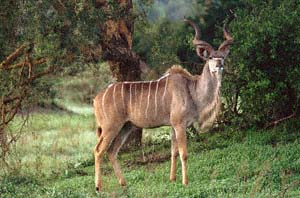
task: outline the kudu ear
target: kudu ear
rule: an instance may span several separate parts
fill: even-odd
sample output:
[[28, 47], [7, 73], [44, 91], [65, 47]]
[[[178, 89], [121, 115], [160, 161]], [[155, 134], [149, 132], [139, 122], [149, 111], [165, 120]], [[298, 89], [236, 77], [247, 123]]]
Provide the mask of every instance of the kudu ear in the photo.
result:
[[233, 43], [233, 39], [229, 33], [226, 27], [226, 24], [224, 24], [223, 30], [225, 39], [227, 39], [219, 46], [218, 51], [222, 52], [224, 55], [225, 58], [229, 53], [230, 49], [230, 45], [234, 44]]
[[211, 49], [208, 48], [204, 46], [198, 45], [196, 45], [196, 52], [199, 57], [204, 60], [208, 60], [209, 57], [211, 53]]

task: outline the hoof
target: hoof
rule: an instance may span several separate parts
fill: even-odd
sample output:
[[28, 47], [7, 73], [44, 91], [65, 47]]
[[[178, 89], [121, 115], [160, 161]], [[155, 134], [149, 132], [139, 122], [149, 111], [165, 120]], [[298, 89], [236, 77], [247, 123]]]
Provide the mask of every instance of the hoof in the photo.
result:
[[126, 186], [127, 184], [125, 180], [119, 180], [119, 184], [122, 186]]
[[99, 187], [97, 187], [95, 188], [96, 192], [97, 193], [101, 192], [101, 188]]
[[184, 181], [181, 183], [185, 186], [189, 185], [188, 184], [188, 181]]
[[170, 177], [170, 182], [175, 182], [176, 181], [176, 177]]

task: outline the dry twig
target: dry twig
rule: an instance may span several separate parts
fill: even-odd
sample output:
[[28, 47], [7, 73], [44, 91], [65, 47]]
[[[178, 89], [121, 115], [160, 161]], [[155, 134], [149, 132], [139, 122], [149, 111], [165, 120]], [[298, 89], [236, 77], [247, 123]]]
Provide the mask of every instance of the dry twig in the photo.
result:
[[264, 128], [268, 128], [272, 126], [276, 126], [277, 124], [293, 117], [297, 114], [295, 113], [293, 113], [290, 115], [277, 120], [267, 123]]
[[[32, 51], [33, 45], [30, 45], [31, 48], [25, 52], [26, 45], [24, 44], [19, 47], [12, 53], [3, 60], [0, 64], [0, 69], [5, 70], [9, 72], [13, 70], [20, 69], [17, 73], [18, 80], [16, 85], [9, 90], [7, 94], [2, 96], [2, 99], [0, 105], [1, 114], [0, 127], [0, 144], [1, 150], [0, 157], [5, 164], [5, 158], [10, 149], [10, 145], [18, 140], [19, 135], [11, 135], [9, 141], [6, 133], [7, 125], [13, 120], [15, 116], [20, 110], [22, 105], [30, 95], [30, 90], [33, 81], [45, 75], [52, 73], [55, 67], [49, 67], [42, 71], [38, 73], [34, 73], [34, 67], [47, 62], [47, 59], [45, 58], [32, 59]], [[24, 56], [24, 60], [18, 63], [14, 64], [12, 63], [22, 56]], [[26, 121], [25, 119], [24, 122], [20, 129], [23, 128], [24, 124]]]

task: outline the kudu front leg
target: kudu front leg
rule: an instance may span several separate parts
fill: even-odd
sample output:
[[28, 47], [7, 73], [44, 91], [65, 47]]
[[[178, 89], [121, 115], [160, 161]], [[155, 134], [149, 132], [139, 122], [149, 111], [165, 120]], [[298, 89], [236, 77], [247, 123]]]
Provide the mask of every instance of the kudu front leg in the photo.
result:
[[175, 131], [173, 127], [172, 129], [171, 140], [171, 164], [170, 177], [170, 181], [173, 182], [176, 180], [176, 162], [178, 154], [178, 148], [177, 144]]
[[178, 148], [181, 161], [182, 171], [182, 183], [183, 185], [187, 185], [188, 184], [187, 169], [187, 152], [186, 135], [186, 129], [185, 127], [180, 125], [181, 126], [178, 126], [174, 127], [175, 131], [176, 139]]
[[108, 157], [110, 161], [111, 162], [115, 173], [118, 179], [119, 184], [123, 186], [126, 186], [126, 182], [122, 174], [122, 173], [119, 163], [117, 161], [117, 155], [119, 147], [119, 146], [117, 142], [113, 145], [113, 148], [110, 148], [108, 151]]
[[107, 152], [108, 152], [108, 156], [110, 161], [111, 162], [116, 175], [118, 179], [120, 185], [125, 186], [126, 186], [126, 182], [122, 174], [122, 173], [121, 169], [117, 160], [118, 153], [123, 144], [125, 143], [130, 133], [136, 128], [132, 127], [134, 126], [128, 125], [126, 127], [122, 129], [121, 133], [119, 133], [112, 143]]

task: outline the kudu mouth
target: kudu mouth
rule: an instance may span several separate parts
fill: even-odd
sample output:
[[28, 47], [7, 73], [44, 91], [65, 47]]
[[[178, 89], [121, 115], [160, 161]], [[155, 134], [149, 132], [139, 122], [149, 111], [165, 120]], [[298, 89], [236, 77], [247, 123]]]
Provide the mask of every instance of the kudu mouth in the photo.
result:
[[219, 75], [221, 75], [223, 74], [224, 67], [222, 66], [217, 66], [217, 69], [211, 72]]
[[221, 75], [222, 76], [224, 68], [223, 65], [219, 67], [218, 66], [218, 71], [217, 71], [220, 79]]
[[221, 64], [217, 66], [218, 70], [218, 73], [222, 73], [224, 69], [224, 65]]

